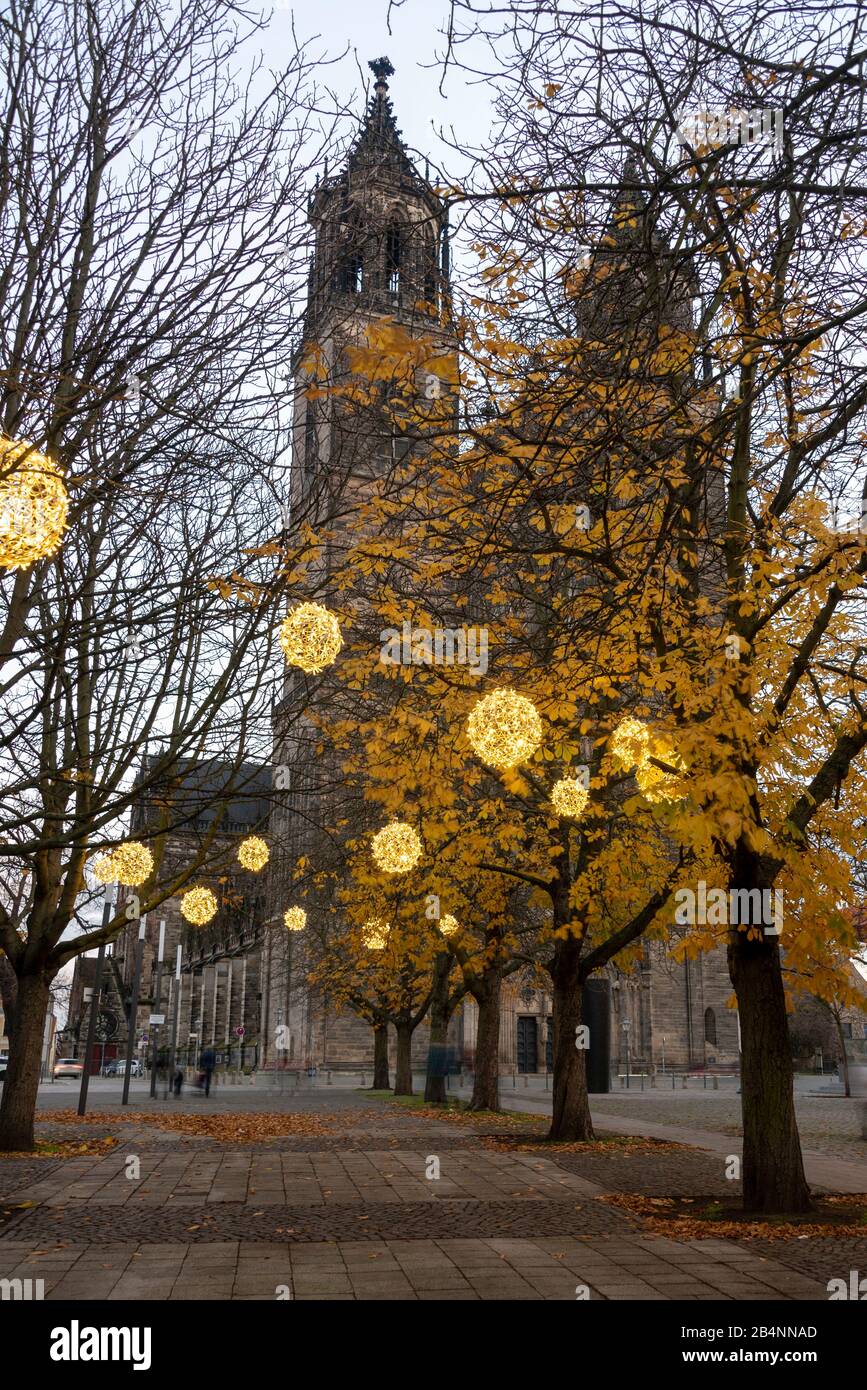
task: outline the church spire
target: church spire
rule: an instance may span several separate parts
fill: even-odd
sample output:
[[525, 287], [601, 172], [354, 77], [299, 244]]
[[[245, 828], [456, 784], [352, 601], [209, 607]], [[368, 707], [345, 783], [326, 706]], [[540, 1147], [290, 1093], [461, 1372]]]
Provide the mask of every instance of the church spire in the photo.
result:
[[401, 132], [396, 124], [392, 102], [389, 94], [388, 79], [395, 71], [388, 57], [384, 56], [370, 61], [368, 65], [375, 77], [374, 88], [367, 106], [360, 134], [349, 157], [349, 169], [362, 165], [391, 164], [402, 174], [417, 176], [403, 141]]

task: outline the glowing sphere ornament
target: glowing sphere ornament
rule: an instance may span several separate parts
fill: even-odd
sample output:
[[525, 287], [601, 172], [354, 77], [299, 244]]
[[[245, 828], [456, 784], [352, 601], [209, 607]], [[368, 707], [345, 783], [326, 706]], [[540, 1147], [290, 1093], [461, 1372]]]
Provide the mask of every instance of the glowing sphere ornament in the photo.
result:
[[62, 542], [68, 511], [68, 497], [61, 473], [52, 460], [24, 443], [0, 439], [0, 566], [10, 571], [27, 567], [54, 554]]
[[287, 664], [297, 667], [309, 674], [318, 674], [334, 662], [343, 645], [337, 617], [323, 606], [313, 603], [304, 603], [289, 612], [281, 625], [279, 638]]
[[286, 910], [283, 919], [285, 925], [288, 930], [295, 932], [303, 930], [306, 926], [307, 916], [306, 911], [302, 908], [298, 906], [293, 906]]
[[382, 950], [387, 946], [390, 929], [390, 924], [382, 918], [375, 917], [368, 920], [361, 929], [362, 939], [366, 947], [371, 950]]
[[[646, 759], [636, 770], [636, 780], [643, 797], [653, 803], [673, 803], [684, 799], [686, 793], [678, 777], [668, 772]], [[653, 755], [673, 767], [684, 770], [684, 766], [676, 750], [666, 742], [657, 741], [649, 750], [648, 756]]]
[[445, 914], [440, 919], [438, 924], [439, 928], [443, 935], [448, 936], [454, 935], [460, 928], [457, 920], [452, 914]]
[[628, 717], [621, 720], [613, 732], [609, 744], [609, 752], [622, 771], [628, 771], [644, 763], [648, 754], [650, 737], [647, 726], [634, 718]]
[[551, 802], [554, 808], [560, 816], [572, 819], [579, 819], [585, 810], [589, 797], [589, 792], [578, 778], [562, 778], [552, 787]]
[[208, 923], [217, 913], [218, 905], [215, 894], [208, 888], [199, 886], [189, 890], [182, 896], [180, 908], [181, 913], [185, 920], [196, 926], [202, 926]]
[[467, 723], [467, 733], [471, 746], [483, 762], [496, 769], [508, 769], [531, 757], [541, 742], [543, 730], [539, 714], [530, 700], [509, 688], [497, 689], [479, 700], [470, 713]]
[[111, 852], [111, 858], [117, 881], [124, 886], [137, 887], [144, 883], [154, 871], [154, 860], [151, 851], [142, 843], [130, 842], [119, 845]]
[[382, 828], [372, 839], [372, 854], [375, 862], [379, 868], [388, 873], [397, 874], [407, 873], [416, 867], [422, 857], [423, 849], [422, 843], [416, 831], [407, 823], [395, 821]]
[[97, 856], [92, 865], [92, 870], [97, 882], [103, 885], [107, 885], [117, 881], [112, 856], [110, 853]]
[[267, 843], [259, 837], [252, 836], [247, 838], [238, 846], [238, 860], [244, 868], [254, 872], [260, 872], [268, 862], [270, 855]]

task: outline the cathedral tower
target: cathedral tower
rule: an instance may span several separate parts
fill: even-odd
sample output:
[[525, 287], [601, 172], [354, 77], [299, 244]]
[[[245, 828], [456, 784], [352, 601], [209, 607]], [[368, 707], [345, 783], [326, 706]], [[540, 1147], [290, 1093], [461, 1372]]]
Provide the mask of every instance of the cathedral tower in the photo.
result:
[[[361, 381], [352, 356], [389, 325], [423, 345], [408, 392], [422, 402], [442, 399], [455, 379], [455, 351], [448, 329], [448, 234], [446, 205], [412, 161], [397, 126], [387, 86], [394, 68], [385, 56], [369, 63], [376, 82], [359, 131], [339, 172], [319, 178], [307, 204], [314, 241], [302, 335], [293, 359], [294, 393], [289, 529], [294, 538], [305, 524], [326, 540], [311, 581], [311, 597], [328, 604], [330, 553], [349, 539], [370, 485], [406, 456], [425, 452], [418, 429], [402, 421], [387, 381], [355, 391]], [[330, 844], [339, 852], [334, 826], [341, 789], [338, 760], [316, 753], [316, 732], [299, 710], [306, 702], [306, 678], [289, 670], [283, 699], [274, 712], [274, 764], [278, 774], [270, 826], [274, 855], [263, 1022], [264, 1065], [323, 1065], [331, 1059], [365, 1061], [370, 1047], [370, 1028], [355, 1017], [329, 1018], [326, 1004], [306, 987], [305, 935], [286, 932], [281, 914], [293, 899], [291, 871], [298, 858]], [[308, 896], [310, 916], [318, 910]]]

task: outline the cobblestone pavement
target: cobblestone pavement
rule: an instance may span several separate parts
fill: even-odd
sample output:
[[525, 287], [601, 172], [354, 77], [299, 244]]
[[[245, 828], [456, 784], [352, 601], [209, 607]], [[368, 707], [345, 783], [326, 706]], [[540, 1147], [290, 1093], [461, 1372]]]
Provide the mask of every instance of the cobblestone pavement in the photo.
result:
[[[70, 1139], [115, 1133], [119, 1145], [104, 1156], [0, 1160], [0, 1196], [13, 1214], [0, 1233], [0, 1278], [44, 1278], [47, 1298], [79, 1300], [124, 1299], [574, 1299], [585, 1284], [592, 1299], [825, 1299], [827, 1279], [867, 1266], [867, 1240], [778, 1241], [678, 1240], [646, 1235], [635, 1218], [601, 1200], [606, 1191], [708, 1195], [734, 1189], [724, 1178], [719, 1154], [648, 1144], [627, 1152], [615, 1145], [600, 1151], [524, 1150], [515, 1145], [531, 1137], [504, 1130], [507, 1146], [494, 1150], [478, 1132], [451, 1122], [430, 1119], [339, 1089], [281, 1099], [270, 1092], [253, 1105], [250, 1090], [238, 1087], [197, 1106], [215, 1113], [283, 1110], [310, 1115], [326, 1132], [237, 1144], [187, 1136], [139, 1122], [94, 1127], [43, 1122], [39, 1136]], [[165, 1107], [134, 1098], [135, 1111]], [[127, 1177], [130, 1156], [139, 1159], [138, 1176]], [[95, 1112], [109, 1109], [94, 1096]]]

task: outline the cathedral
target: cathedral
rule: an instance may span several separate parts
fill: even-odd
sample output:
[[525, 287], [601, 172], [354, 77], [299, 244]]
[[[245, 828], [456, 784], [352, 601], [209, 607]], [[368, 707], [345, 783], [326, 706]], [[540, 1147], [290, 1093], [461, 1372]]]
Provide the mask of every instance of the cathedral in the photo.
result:
[[[368, 330], [386, 318], [438, 345], [445, 364], [451, 347], [446, 330], [450, 267], [446, 210], [433, 187], [412, 162], [397, 127], [388, 90], [391, 65], [383, 58], [371, 64], [376, 83], [360, 131], [341, 170], [319, 181], [308, 202], [314, 241], [303, 335], [294, 359], [296, 406], [293, 431], [291, 514], [318, 524], [326, 520], [332, 533], [378, 466], [413, 445], [387, 425], [351, 417], [309, 394], [311, 360], [325, 361], [329, 380], [339, 384], [348, 375], [347, 348], [364, 341]], [[646, 942], [639, 965], [627, 973], [611, 965], [607, 971], [611, 1065], [621, 1071], [735, 1065], [738, 1058], [738, 1017], [727, 1005], [732, 995], [724, 949], [677, 960], [660, 942]], [[261, 1065], [363, 1071], [373, 1063], [372, 1028], [357, 1016], [337, 1009], [307, 984], [304, 939], [277, 926], [265, 936]], [[327, 822], [328, 797], [335, 774], [304, 745], [303, 722], [291, 717], [298, 694], [289, 675], [284, 699], [274, 713], [275, 767], [286, 769], [292, 795], [272, 810], [273, 842], [285, 846], [287, 863], [304, 850], [305, 826]], [[500, 1048], [502, 1070], [536, 1074], [551, 1067], [552, 1029], [550, 996], [513, 976], [503, 983]], [[641, 248], [640, 277], [669, 285], [662, 313], [679, 326], [689, 319], [691, 284], [671, 273], [664, 248], [653, 242]], [[464, 1001], [452, 1021], [450, 1038], [466, 1070], [473, 1067], [477, 1012], [475, 1002]], [[424, 1067], [428, 1030], [426, 1021], [415, 1031], [413, 1062]], [[589, 311], [609, 320], [627, 309], [591, 299]], [[419, 389], [435, 392], [448, 373], [437, 374], [435, 361]], [[283, 889], [279, 864], [275, 864], [272, 921]], [[625, 234], [614, 225], [613, 244]]]

